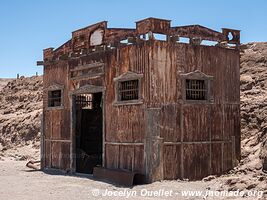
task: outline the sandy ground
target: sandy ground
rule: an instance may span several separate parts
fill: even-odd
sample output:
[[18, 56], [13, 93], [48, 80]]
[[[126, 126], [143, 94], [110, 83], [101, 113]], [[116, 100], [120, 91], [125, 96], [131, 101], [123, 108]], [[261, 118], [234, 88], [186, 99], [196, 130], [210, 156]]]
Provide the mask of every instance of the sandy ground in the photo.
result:
[[[136, 186], [132, 188], [127, 188], [117, 187], [111, 184], [94, 180], [92, 176], [73, 176], [51, 172], [35, 171], [25, 167], [26, 161], [16, 161], [6, 158], [5, 161], [0, 161], [0, 200], [41, 200], [45, 199], [54, 200], [72, 200], [76, 199], [83, 200], [105, 199], [110, 200], [133, 199], [138, 200], [151, 199], [159, 199], [163, 200], [176, 199], [242, 199], [260, 199], [256, 197], [245, 197], [241, 198], [215, 197], [201, 195], [201, 197], [181, 197], [181, 191], [199, 191], [216, 190], [221, 184], [215, 180], [206, 182], [202, 181], [191, 182], [183, 181], [168, 181], [156, 182], [152, 184], [142, 185]], [[105, 196], [106, 190], [110, 192], [111, 196]], [[148, 192], [159, 192], [152, 194], [148, 194]], [[131, 194], [127, 199], [127, 193]], [[267, 199], [267, 197], [263, 198], [262, 199]]]

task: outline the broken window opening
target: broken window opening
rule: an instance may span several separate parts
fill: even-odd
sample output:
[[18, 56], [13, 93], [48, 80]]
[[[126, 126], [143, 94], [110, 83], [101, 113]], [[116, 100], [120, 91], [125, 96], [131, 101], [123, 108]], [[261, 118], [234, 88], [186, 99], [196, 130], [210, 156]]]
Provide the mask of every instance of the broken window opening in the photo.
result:
[[181, 37], [179, 39], [180, 44], [181, 43], [185, 43], [189, 44], [190, 43], [190, 39], [189, 38]]
[[53, 91], [48, 91], [48, 107], [57, 107], [62, 106], [62, 90], [51, 90]]
[[145, 41], [149, 40], [149, 34], [148, 33], [146, 34], [139, 35], [139, 37], [140, 39]]
[[119, 95], [119, 97], [118, 101], [139, 100], [139, 81], [138, 79], [136, 80], [122, 81], [118, 83], [119, 85], [118, 91]]
[[219, 43], [215, 41], [204, 40], [203, 39], [201, 43], [202, 45], [211, 46], [215, 46]]
[[121, 40], [120, 43], [123, 44], [128, 44], [128, 39], [123, 39], [125, 40]]
[[153, 33], [153, 36], [155, 40], [166, 41], [167, 41], [167, 36], [164, 34]]
[[234, 35], [233, 32], [229, 32], [227, 36], [229, 41], [232, 41], [234, 39]]
[[207, 100], [207, 90], [205, 80], [200, 80], [186, 79], [186, 100]]

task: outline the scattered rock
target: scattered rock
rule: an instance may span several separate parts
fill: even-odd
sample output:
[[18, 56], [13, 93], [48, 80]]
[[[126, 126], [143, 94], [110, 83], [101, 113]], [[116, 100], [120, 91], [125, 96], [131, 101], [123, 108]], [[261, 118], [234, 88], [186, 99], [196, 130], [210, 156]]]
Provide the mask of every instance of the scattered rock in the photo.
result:
[[217, 177], [212, 175], [204, 178], [203, 179], [204, 182], [210, 181], [216, 178]]

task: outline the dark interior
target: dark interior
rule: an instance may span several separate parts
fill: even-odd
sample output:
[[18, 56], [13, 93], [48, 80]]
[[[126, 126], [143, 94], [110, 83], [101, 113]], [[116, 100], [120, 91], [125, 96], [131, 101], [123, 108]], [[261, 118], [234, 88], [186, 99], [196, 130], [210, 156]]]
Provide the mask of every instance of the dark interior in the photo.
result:
[[102, 162], [102, 118], [102, 93], [94, 93], [92, 94], [84, 94], [76, 96], [76, 172], [82, 173], [93, 174], [93, 168], [97, 166], [101, 166]]

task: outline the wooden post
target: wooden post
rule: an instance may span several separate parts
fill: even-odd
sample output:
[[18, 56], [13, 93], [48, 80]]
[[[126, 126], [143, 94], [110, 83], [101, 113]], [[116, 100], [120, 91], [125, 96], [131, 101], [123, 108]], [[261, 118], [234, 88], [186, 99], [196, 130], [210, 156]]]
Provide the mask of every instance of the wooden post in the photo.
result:
[[46, 168], [45, 167], [46, 157], [45, 145], [45, 141], [44, 126], [44, 113], [42, 113], [41, 116], [41, 139], [40, 144], [41, 142], [40, 146], [41, 146], [40, 152], [41, 168], [42, 169]]
[[145, 152], [144, 151], [145, 156], [146, 170], [146, 180], [148, 183], [160, 180], [163, 180], [164, 176], [163, 171], [163, 138], [160, 137], [160, 132], [158, 124], [160, 121], [160, 109], [158, 108], [152, 108], [145, 111], [146, 127]]

